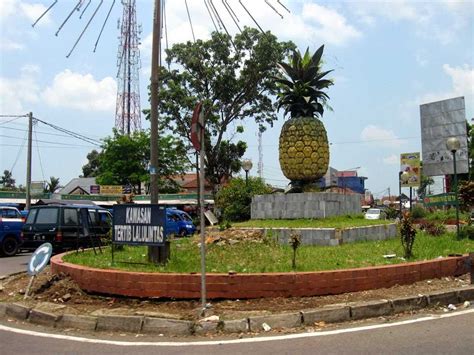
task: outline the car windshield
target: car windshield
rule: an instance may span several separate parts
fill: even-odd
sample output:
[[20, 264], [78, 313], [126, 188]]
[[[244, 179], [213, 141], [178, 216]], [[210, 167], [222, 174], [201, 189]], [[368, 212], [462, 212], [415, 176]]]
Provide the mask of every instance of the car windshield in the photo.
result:
[[367, 214], [380, 214], [380, 210], [378, 209], [369, 209], [367, 212]]

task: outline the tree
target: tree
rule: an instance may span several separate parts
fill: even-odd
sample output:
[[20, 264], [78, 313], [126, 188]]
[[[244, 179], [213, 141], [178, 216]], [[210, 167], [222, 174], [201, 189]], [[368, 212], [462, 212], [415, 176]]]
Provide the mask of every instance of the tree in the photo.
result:
[[45, 193], [53, 193], [60, 187], [59, 182], [60, 179], [55, 177], [51, 176], [49, 182], [46, 182], [46, 187], [44, 190]]
[[249, 177], [247, 186], [245, 179], [239, 178], [233, 178], [227, 186], [223, 188], [217, 193], [216, 200], [216, 207], [221, 209], [224, 220], [233, 221], [241, 221], [250, 219], [250, 207], [252, 196], [257, 195], [271, 193], [271, 188], [263, 182], [263, 180], [259, 178]]
[[100, 153], [96, 150], [92, 150], [89, 154], [87, 154], [88, 163], [82, 167], [84, 177], [93, 177], [97, 176], [99, 168]]
[[[220, 183], [223, 174], [229, 175], [240, 170], [240, 159], [246, 151], [243, 142], [232, 143], [232, 137], [228, 140], [226, 134], [238, 122], [248, 118], [254, 119], [264, 131], [264, 124], [271, 125], [277, 119], [271, 96], [275, 94], [276, 84], [271, 78], [277, 71], [276, 63], [282, 60], [294, 45], [290, 42], [278, 42], [276, 37], [268, 32], [264, 34], [255, 29], [246, 28], [232, 39], [226, 34], [215, 32], [211, 35], [211, 39], [206, 41], [199, 40], [175, 45], [167, 51], [167, 62], [177, 64], [172, 69], [160, 68], [161, 87], [159, 93], [161, 128], [169, 130], [190, 144], [190, 131], [191, 115], [197, 102], [203, 102], [206, 125], [206, 177], [214, 186]], [[241, 127], [235, 132], [230, 135], [244, 131]], [[229, 159], [222, 159], [223, 155]]]
[[[105, 138], [101, 153], [95, 154], [89, 153], [88, 156], [98, 160], [96, 176], [98, 184], [109, 185], [124, 185], [128, 184], [132, 185], [135, 193], [141, 194], [141, 183], [149, 183], [149, 175], [148, 168], [150, 157], [150, 136], [149, 132], [139, 131], [135, 132], [130, 135], [121, 135], [114, 129], [114, 136]], [[177, 186], [172, 179], [172, 175], [182, 174], [187, 170], [189, 165], [186, 154], [186, 150], [181, 141], [170, 136], [161, 136], [159, 142], [159, 156], [160, 162], [157, 173], [160, 178], [158, 182], [160, 187], [160, 192], [176, 192]]]
[[0, 179], [0, 184], [2, 184], [4, 188], [9, 189], [14, 189], [15, 187], [15, 179], [13, 179], [12, 172], [8, 170], [4, 170], [3, 175]]
[[434, 184], [434, 181], [432, 177], [421, 174], [421, 179], [419, 188], [417, 190], [417, 196], [418, 194], [420, 200], [423, 200], [427, 193], [427, 189], [429, 189], [429, 186]]

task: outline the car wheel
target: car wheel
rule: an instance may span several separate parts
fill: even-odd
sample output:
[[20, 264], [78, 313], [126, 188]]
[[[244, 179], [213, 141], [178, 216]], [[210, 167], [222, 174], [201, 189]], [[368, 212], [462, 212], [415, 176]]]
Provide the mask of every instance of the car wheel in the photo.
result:
[[185, 229], [181, 229], [179, 232], [179, 237], [186, 237], [187, 235], [187, 233]]
[[15, 237], [11, 236], [6, 236], [8, 237], [5, 237], [2, 243], [1, 248], [0, 250], [3, 255], [8, 256], [13, 256], [17, 254], [19, 245]]

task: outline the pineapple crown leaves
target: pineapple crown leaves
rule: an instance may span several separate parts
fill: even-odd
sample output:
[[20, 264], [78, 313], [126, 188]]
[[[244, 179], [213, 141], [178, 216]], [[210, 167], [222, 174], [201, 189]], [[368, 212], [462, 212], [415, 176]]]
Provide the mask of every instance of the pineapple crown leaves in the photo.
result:
[[295, 50], [287, 63], [283, 62], [277, 64], [282, 76], [273, 77], [279, 88], [278, 96], [277, 109], [284, 107], [286, 116], [289, 112], [291, 117], [308, 116], [315, 117], [323, 115], [325, 106], [330, 97], [323, 91], [332, 85], [334, 81], [322, 78], [334, 70], [325, 71], [321, 71], [322, 63], [321, 59], [324, 49], [324, 44], [312, 55], [309, 52], [309, 48], [307, 48], [303, 56], [299, 51]]

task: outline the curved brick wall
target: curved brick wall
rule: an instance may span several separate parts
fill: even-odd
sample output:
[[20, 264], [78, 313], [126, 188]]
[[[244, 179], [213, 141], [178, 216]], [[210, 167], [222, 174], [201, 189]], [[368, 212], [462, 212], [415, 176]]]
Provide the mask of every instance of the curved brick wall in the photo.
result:
[[[467, 262], [468, 256], [458, 256], [419, 262], [364, 268], [317, 272], [273, 273], [247, 274], [216, 274], [210, 273], [206, 275], [208, 298], [243, 299], [248, 298], [310, 296], [327, 295], [389, 287], [399, 284], [409, 284], [417, 281], [448, 276], [458, 276], [468, 272]], [[94, 269], [64, 262], [61, 254], [54, 256], [51, 260], [51, 268], [53, 273], [65, 273], [77, 282], [81, 288], [87, 291], [105, 294], [141, 297], [160, 297], [181, 299], [200, 298], [200, 274], [154, 273], [127, 272], [118, 270]]]

